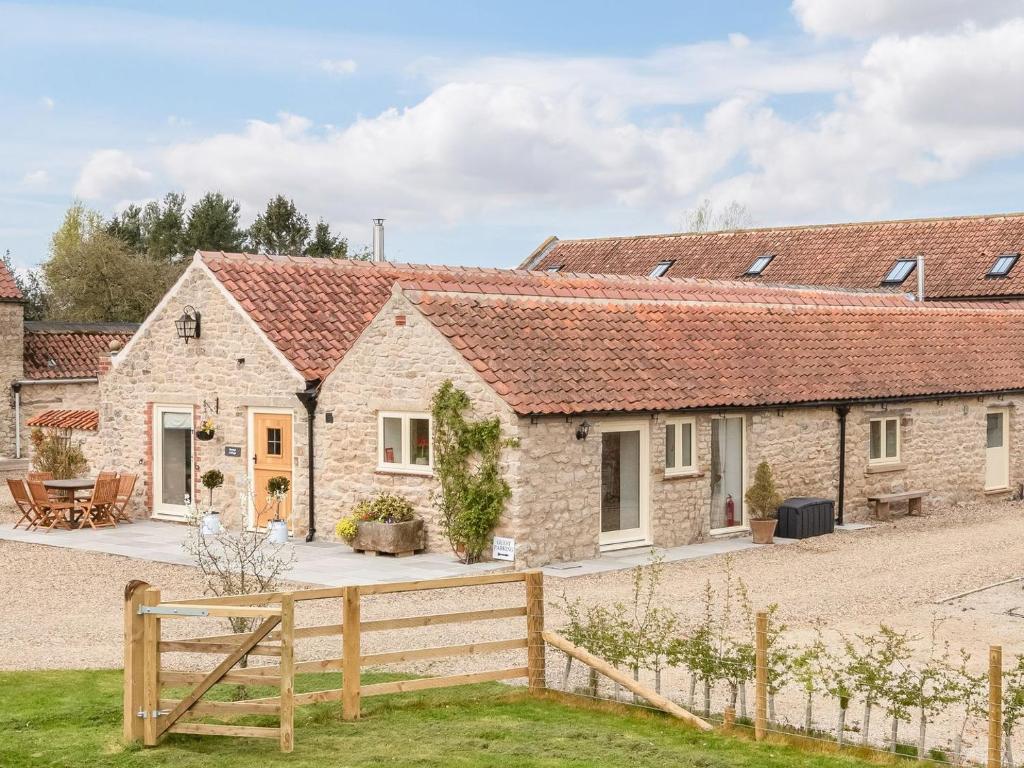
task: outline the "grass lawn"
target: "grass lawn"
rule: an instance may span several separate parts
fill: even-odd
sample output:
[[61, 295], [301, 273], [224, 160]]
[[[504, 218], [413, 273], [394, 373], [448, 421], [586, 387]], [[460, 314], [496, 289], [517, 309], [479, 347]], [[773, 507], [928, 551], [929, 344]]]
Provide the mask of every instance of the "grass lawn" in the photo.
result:
[[[0, 767], [9, 768], [136, 766], [263, 768], [269, 764], [316, 768], [343, 766], [577, 766], [677, 768], [693, 767], [834, 768], [871, 765], [852, 756], [807, 752], [778, 743], [756, 744], [744, 739], [697, 732], [664, 715], [608, 705], [569, 706], [556, 695], [533, 699], [523, 691], [496, 684], [370, 698], [363, 701], [363, 719], [356, 723], [341, 722], [339, 704], [321, 704], [297, 708], [295, 750], [290, 756], [278, 753], [276, 740], [170, 735], [155, 749], [121, 743], [121, 673], [113, 671], [0, 672]], [[296, 690], [338, 687], [339, 675], [300, 675]], [[241, 724], [276, 725], [276, 720], [252, 716], [238, 719]], [[366, 682], [378, 682], [395, 676], [367, 675]]]

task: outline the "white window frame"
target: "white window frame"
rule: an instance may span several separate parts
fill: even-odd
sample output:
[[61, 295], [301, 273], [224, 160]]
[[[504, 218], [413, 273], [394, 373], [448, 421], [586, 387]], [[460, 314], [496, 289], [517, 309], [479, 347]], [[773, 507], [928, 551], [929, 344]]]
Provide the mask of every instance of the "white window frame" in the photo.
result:
[[[898, 416], [880, 416], [869, 419], [868, 440], [868, 466], [876, 466], [897, 465], [901, 463], [902, 447], [902, 419]], [[885, 455], [886, 441], [886, 423], [893, 420], [896, 424], [896, 455], [892, 457]], [[875, 422], [880, 422], [880, 449], [882, 455], [878, 458], [871, 458], [871, 425]]]
[[[671, 425], [675, 427], [675, 454], [677, 462], [681, 460], [683, 453], [683, 425], [690, 425], [690, 445], [691, 465], [664, 466], [664, 473], [666, 477], [691, 475], [698, 473], [698, 465], [696, 431], [696, 420], [691, 417], [672, 417], [666, 419], [665, 424], [666, 428]], [[665, 455], [667, 460], [668, 448], [666, 444]]]
[[[379, 411], [378, 416], [378, 454], [377, 469], [381, 472], [420, 475], [429, 476], [433, 474], [433, 428], [431, 414], [423, 412], [389, 411]], [[426, 420], [428, 424], [428, 464], [424, 465], [412, 463], [409, 449], [410, 423], [412, 419]], [[389, 463], [384, 460], [384, 421], [387, 418], [401, 419], [401, 436], [403, 451], [403, 463]]]

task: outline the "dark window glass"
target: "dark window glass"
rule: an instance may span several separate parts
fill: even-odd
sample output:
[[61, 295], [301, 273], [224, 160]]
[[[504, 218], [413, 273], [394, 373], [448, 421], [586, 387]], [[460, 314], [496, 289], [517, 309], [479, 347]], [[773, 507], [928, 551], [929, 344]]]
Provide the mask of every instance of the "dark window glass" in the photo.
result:
[[282, 432], [280, 428], [267, 428], [267, 454], [273, 456], [278, 456], [282, 455]]

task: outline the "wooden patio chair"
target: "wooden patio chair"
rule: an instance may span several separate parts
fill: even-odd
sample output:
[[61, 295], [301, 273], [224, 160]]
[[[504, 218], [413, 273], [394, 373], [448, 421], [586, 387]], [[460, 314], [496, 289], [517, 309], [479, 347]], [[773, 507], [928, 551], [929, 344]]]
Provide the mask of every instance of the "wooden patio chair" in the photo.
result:
[[27, 474], [27, 480], [30, 481], [36, 480], [37, 481], [45, 481], [54, 479], [52, 473], [39, 471], [29, 471]]
[[84, 528], [87, 524], [94, 529], [99, 527], [116, 526], [117, 522], [114, 516], [114, 507], [117, 496], [118, 484], [117, 477], [98, 477], [89, 500], [81, 504], [82, 514], [79, 527]]
[[114, 517], [119, 522], [125, 522], [132, 523], [134, 519], [127, 513], [127, 508], [130, 502], [138, 476], [135, 474], [121, 474], [118, 478], [118, 484], [116, 498], [114, 505]]
[[[79, 506], [73, 502], [55, 500], [51, 496], [41, 480], [28, 480], [27, 484], [32, 502], [42, 513], [42, 518], [39, 522], [39, 526], [45, 526], [48, 531], [56, 527], [72, 528], [74, 521], [74, 511]], [[70, 511], [70, 520], [64, 515]]]
[[45, 517], [45, 513], [32, 500], [24, 480], [8, 478], [7, 482], [11, 495], [21, 516], [14, 526], [16, 530], [22, 523], [26, 524], [26, 530], [30, 530], [38, 526]]

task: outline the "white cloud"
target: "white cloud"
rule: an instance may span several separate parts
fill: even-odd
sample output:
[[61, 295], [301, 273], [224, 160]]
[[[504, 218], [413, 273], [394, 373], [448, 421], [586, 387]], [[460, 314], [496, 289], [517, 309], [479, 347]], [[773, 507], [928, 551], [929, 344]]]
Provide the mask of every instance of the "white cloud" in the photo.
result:
[[339, 77], [344, 77], [355, 73], [357, 66], [356, 60], [348, 59], [336, 59], [324, 58], [319, 63], [319, 68], [328, 74]]
[[131, 156], [120, 150], [108, 149], [94, 152], [82, 168], [74, 190], [76, 196], [89, 200], [104, 201], [143, 194], [148, 187], [153, 178], [151, 173], [139, 167]]
[[998, 22], [1024, 13], [1024, 0], [793, 0], [791, 9], [805, 30], [815, 35], [825, 37], [869, 38], [892, 34], [907, 34], [954, 31], [971, 24], [985, 25]]
[[40, 104], [44, 109], [48, 111], [52, 111], [55, 107], [56, 103], [53, 97], [45, 96], [40, 99]]
[[21, 184], [27, 187], [41, 187], [46, 185], [49, 181], [49, 175], [47, 171], [43, 169], [38, 169], [40, 170], [30, 171], [22, 177]]

